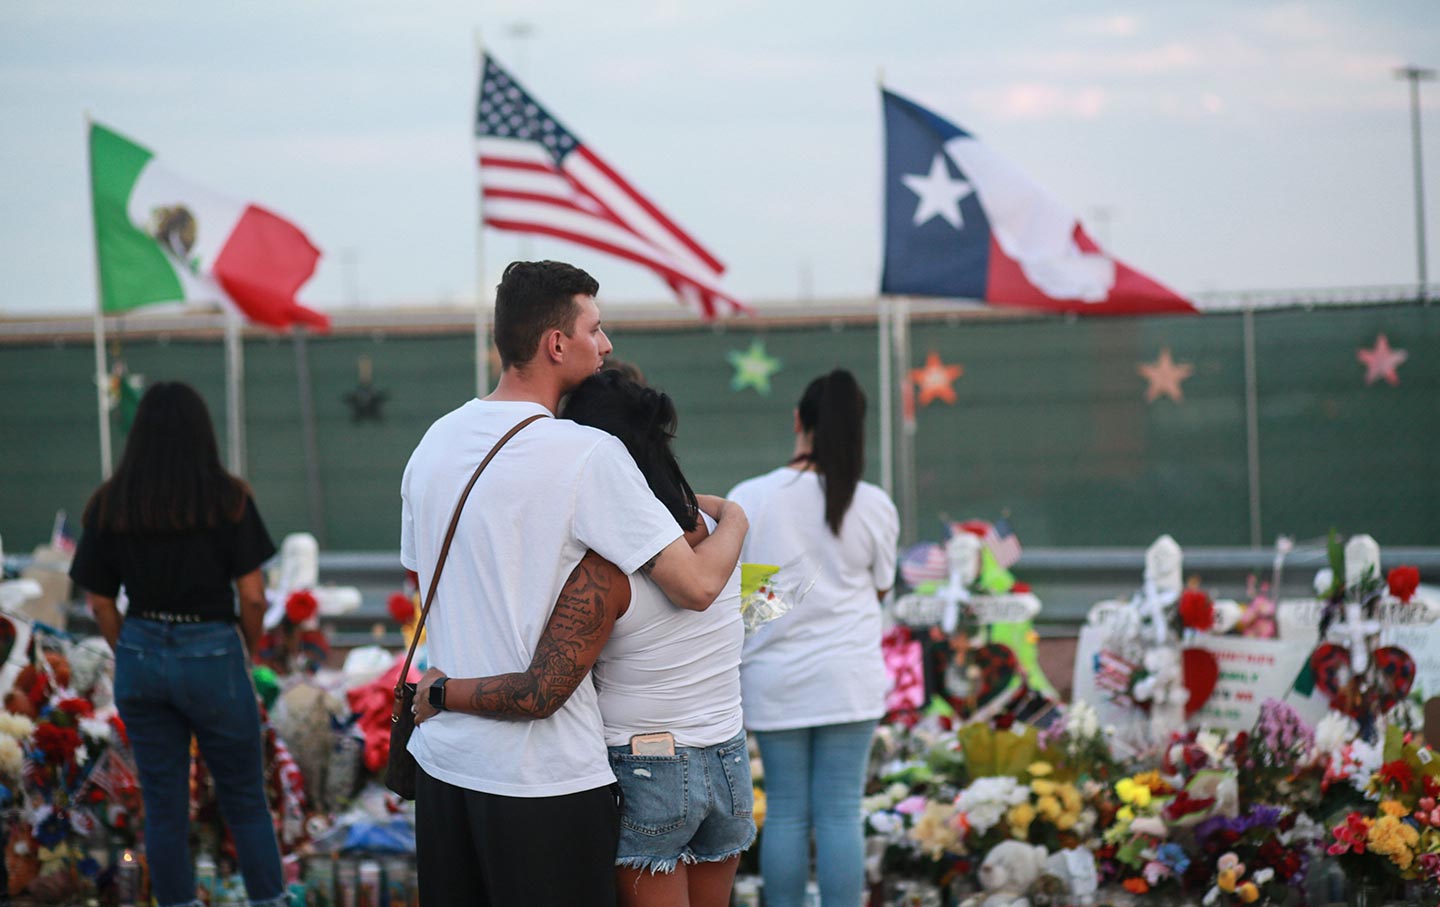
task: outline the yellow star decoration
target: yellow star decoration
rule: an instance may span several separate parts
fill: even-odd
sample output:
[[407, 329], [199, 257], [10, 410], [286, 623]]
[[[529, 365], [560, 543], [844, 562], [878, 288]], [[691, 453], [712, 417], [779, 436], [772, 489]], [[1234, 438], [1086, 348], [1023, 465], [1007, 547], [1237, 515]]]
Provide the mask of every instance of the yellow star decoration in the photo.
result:
[[727, 353], [726, 357], [735, 370], [731, 383], [732, 390], [739, 391], [751, 386], [758, 393], [766, 397], [771, 393], [770, 377], [781, 368], [781, 360], [767, 354], [762, 341], [754, 340], [746, 351], [733, 350]]
[[1140, 363], [1136, 370], [1148, 383], [1145, 395], [1146, 402], [1153, 402], [1162, 396], [1167, 396], [1177, 403], [1183, 402], [1182, 382], [1193, 375], [1195, 369], [1191, 363], [1174, 363], [1169, 348], [1163, 348], [1155, 363]]
[[924, 367], [910, 370], [910, 377], [918, 389], [918, 404], [924, 406], [937, 399], [951, 405], [955, 404], [957, 397], [952, 383], [964, 374], [963, 364], [947, 365], [943, 363], [938, 353], [931, 350], [928, 354]]

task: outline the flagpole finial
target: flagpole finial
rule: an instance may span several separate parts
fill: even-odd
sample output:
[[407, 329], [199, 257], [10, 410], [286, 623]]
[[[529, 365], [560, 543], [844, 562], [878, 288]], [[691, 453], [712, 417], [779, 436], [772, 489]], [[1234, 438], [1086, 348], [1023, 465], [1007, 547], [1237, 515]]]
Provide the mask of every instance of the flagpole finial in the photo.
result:
[[876, 75], [877, 85], [883, 90], [885, 83], [884, 66], [877, 66]]

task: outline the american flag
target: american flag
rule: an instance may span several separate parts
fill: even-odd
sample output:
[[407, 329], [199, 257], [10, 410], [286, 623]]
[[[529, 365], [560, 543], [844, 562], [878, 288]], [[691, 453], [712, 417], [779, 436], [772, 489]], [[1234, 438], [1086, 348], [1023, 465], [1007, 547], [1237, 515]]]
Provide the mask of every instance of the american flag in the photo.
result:
[[749, 312], [749, 308], [726, 292], [719, 283], [724, 266], [549, 113], [487, 53], [484, 59], [475, 124], [482, 191], [482, 222], [496, 229], [562, 238], [628, 260], [652, 270], [674, 290], [680, 300], [708, 319], [720, 313]]
[[990, 526], [983, 538], [983, 543], [991, 552], [999, 566], [1007, 569], [1020, 560], [1022, 549], [1018, 538], [1008, 520], [1002, 518]]
[[76, 551], [77, 543], [76, 538], [70, 526], [66, 512], [62, 509], [57, 511], [53, 525], [50, 547], [58, 553], [65, 556], [73, 557]]
[[919, 543], [906, 550], [901, 559], [900, 570], [901, 576], [907, 584], [913, 587], [923, 583], [944, 580], [948, 575], [948, 563], [943, 547], [934, 543]]

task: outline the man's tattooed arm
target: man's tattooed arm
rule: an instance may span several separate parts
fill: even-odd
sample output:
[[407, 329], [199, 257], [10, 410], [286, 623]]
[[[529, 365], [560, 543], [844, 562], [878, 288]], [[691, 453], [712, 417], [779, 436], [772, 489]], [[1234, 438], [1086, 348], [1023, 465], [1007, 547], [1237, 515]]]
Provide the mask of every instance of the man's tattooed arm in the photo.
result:
[[[587, 552], [568, 578], [526, 671], [480, 678], [455, 678], [448, 681], [445, 688], [446, 709], [494, 718], [544, 719], [560, 709], [589, 672], [610, 634], [615, 620], [629, 604], [629, 584], [624, 574], [594, 552]], [[443, 674], [432, 667], [422, 679], [416, 694], [416, 722], [420, 723], [437, 713], [428, 702], [428, 687]]]

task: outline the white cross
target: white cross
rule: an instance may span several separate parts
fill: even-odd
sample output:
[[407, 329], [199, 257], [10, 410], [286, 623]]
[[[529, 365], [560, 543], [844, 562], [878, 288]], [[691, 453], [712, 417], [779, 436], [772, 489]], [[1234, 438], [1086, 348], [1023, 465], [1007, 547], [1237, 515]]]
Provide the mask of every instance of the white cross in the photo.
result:
[[1142, 622], [1142, 633], [1144, 620], [1149, 620], [1153, 628], [1155, 644], [1165, 644], [1169, 635], [1169, 624], [1166, 612], [1167, 607], [1174, 599], [1169, 595], [1158, 591], [1152, 582], [1147, 581], [1138, 596], [1137, 609]]
[[1353, 674], [1359, 675], [1367, 669], [1369, 657], [1368, 638], [1380, 632], [1381, 627], [1378, 621], [1363, 619], [1360, 603], [1346, 603], [1343, 621], [1329, 627], [1327, 636], [1350, 649]]

